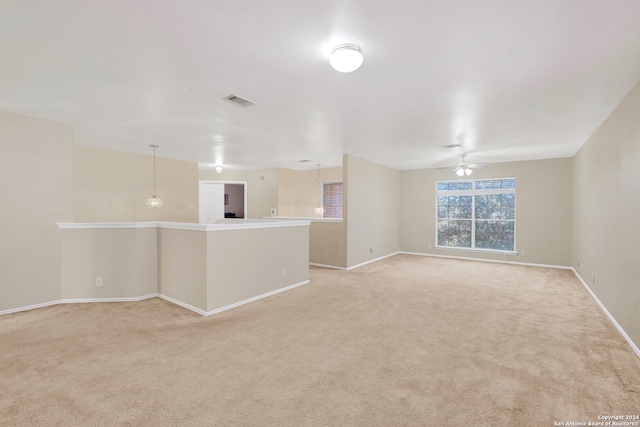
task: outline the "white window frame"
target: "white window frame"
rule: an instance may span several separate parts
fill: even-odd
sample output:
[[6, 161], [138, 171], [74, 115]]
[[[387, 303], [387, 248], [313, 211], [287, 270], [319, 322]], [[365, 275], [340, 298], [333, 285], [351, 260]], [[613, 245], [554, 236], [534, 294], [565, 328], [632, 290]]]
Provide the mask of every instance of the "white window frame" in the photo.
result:
[[343, 188], [343, 198], [342, 203], [343, 215], [344, 217], [344, 185], [342, 180], [332, 180], [328, 181], [322, 181], [320, 185], [320, 194], [322, 195], [321, 200], [321, 206], [323, 210], [323, 218], [336, 219], [342, 219], [342, 217], [338, 218], [339, 217], [327, 217], [325, 216], [326, 212], [324, 201], [325, 197], [324, 188], [325, 188], [325, 184], [342, 184]]
[[[477, 253], [487, 253], [513, 255], [517, 255], [517, 237], [516, 233], [517, 207], [517, 182], [515, 177], [506, 177], [502, 178], [463, 179], [459, 180], [446, 180], [436, 181], [435, 186], [435, 241], [434, 248], [438, 249], [462, 251], [469, 251]], [[446, 246], [438, 245], [438, 197], [454, 195], [459, 196], [478, 196], [496, 194], [504, 194], [506, 193], [512, 193], [516, 196], [514, 202], [514, 217], [513, 221], [514, 227], [514, 245], [513, 250], [504, 250], [484, 248], [475, 248], [475, 241], [476, 222], [475, 213], [475, 198], [473, 199], [471, 209], [472, 209], [471, 226], [471, 247], [466, 247]], [[513, 189], [475, 189], [475, 183], [479, 181], [490, 181], [492, 180], [514, 180], [516, 184]], [[453, 182], [472, 182], [472, 189], [468, 190], [456, 190], [438, 191], [438, 185], [442, 183], [450, 183]]]

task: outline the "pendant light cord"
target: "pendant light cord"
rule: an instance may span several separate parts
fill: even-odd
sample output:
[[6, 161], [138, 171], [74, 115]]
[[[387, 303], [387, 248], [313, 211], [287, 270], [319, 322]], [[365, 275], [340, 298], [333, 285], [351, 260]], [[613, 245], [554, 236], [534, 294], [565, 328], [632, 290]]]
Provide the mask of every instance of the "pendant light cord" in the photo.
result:
[[152, 145], [154, 152], [153, 171], [153, 197], [156, 197], [156, 148], [159, 146], [155, 145]]
[[154, 144], [150, 145], [153, 149], [153, 194], [151, 198], [147, 199], [146, 203], [147, 207], [154, 209], [159, 209], [163, 205], [163, 201], [157, 197], [156, 190], [156, 148], [158, 148], [158, 145]]

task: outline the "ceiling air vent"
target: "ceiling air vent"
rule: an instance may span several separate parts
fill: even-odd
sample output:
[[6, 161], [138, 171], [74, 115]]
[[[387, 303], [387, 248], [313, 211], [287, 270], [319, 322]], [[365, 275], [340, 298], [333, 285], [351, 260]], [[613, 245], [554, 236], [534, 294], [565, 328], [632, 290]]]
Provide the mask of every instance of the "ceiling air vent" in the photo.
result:
[[441, 148], [450, 149], [457, 148], [461, 147], [461, 144], [447, 144], [449, 145], [444, 145], [440, 146]]
[[255, 105], [255, 103], [253, 102], [233, 94], [230, 95], [223, 98], [224, 99], [243, 107], [246, 107]]

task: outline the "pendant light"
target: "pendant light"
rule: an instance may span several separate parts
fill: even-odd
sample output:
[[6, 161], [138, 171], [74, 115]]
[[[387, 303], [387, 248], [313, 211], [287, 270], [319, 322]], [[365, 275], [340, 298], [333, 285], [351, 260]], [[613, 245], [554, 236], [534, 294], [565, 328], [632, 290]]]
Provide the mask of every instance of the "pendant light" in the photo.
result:
[[322, 217], [323, 217], [324, 209], [321, 207], [320, 202], [320, 164], [317, 164], [317, 188], [318, 202], [317, 206], [314, 211], [317, 216]]
[[151, 198], [147, 199], [146, 203], [147, 207], [154, 209], [158, 209], [162, 207], [163, 203], [162, 199], [158, 198], [156, 194], [156, 151], [157, 145], [151, 145], [153, 148], [153, 195]]

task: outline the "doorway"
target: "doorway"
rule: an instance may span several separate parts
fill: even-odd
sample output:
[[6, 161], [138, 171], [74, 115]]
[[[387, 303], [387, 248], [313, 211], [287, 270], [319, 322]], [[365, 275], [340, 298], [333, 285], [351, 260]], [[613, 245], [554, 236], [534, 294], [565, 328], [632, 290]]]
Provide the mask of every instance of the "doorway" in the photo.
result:
[[199, 223], [204, 224], [210, 223], [222, 218], [246, 218], [247, 214], [247, 182], [225, 181], [200, 181], [199, 186]]

